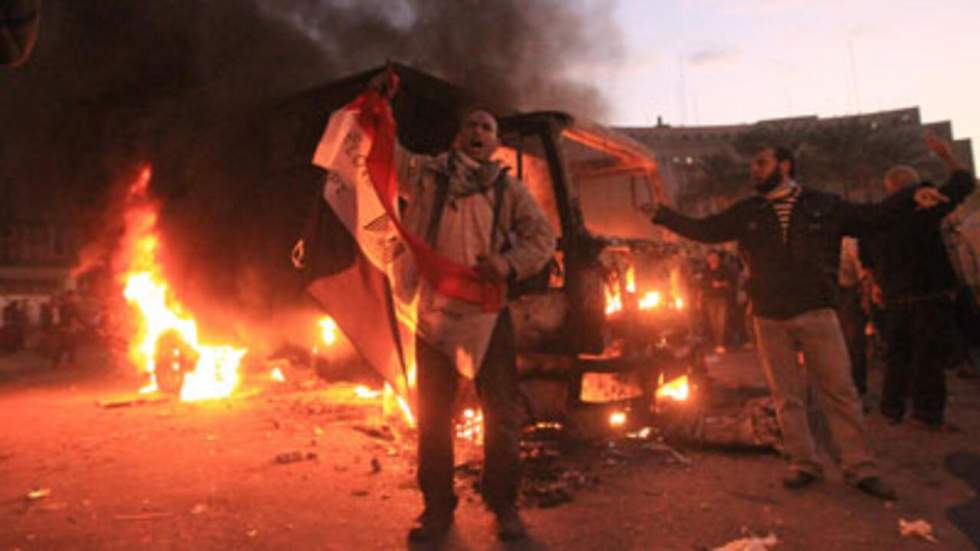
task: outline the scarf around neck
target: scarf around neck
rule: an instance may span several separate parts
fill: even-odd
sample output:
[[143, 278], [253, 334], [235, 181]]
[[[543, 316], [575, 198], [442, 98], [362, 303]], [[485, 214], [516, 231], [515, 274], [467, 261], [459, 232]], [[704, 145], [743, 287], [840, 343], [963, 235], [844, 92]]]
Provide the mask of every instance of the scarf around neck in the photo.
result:
[[478, 162], [461, 151], [455, 149], [446, 154], [445, 168], [450, 177], [448, 193], [449, 197], [453, 199], [465, 197], [477, 193], [483, 193], [492, 187], [494, 183], [504, 169], [497, 161]]

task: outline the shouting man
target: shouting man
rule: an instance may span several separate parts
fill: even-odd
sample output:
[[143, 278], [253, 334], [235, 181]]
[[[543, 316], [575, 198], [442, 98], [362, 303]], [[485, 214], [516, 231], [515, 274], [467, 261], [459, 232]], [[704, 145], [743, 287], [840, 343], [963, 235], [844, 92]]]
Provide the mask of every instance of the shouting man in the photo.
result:
[[[757, 193], [722, 212], [702, 219], [689, 218], [659, 204], [643, 208], [655, 222], [687, 238], [710, 243], [737, 240], [752, 275], [746, 287], [752, 302], [759, 354], [777, 410], [790, 472], [783, 482], [788, 489], [800, 489], [823, 477], [806, 414], [806, 391], [808, 377], [819, 395], [846, 479], [867, 494], [883, 499], [894, 499], [896, 493], [880, 479], [863, 421], [860, 401], [850, 374], [848, 352], [834, 308], [837, 269], [842, 237], [890, 224], [919, 206], [933, 207], [945, 198], [934, 188], [911, 189], [877, 205], [856, 205], [836, 195], [798, 185], [792, 152], [782, 147], [764, 147], [754, 155], [749, 168]], [[805, 358], [805, 369], [797, 363], [798, 352]]]
[[[488, 312], [485, 307], [447, 296], [431, 286], [409, 262], [396, 291], [403, 297], [409, 287], [418, 298], [418, 329], [416, 345], [419, 441], [418, 479], [426, 507], [408, 536], [416, 542], [440, 539], [451, 527], [458, 499], [454, 492], [453, 410], [460, 373], [474, 380], [485, 419], [485, 457], [481, 488], [485, 503], [496, 515], [499, 537], [504, 540], [522, 539], [527, 532], [515, 508], [520, 480], [519, 449], [520, 424], [515, 339], [508, 309]], [[492, 158], [499, 145], [497, 121], [489, 111], [475, 108], [464, 113], [450, 151], [434, 157], [414, 155], [398, 148], [399, 189], [406, 204], [402, 221], [407, 230], [424, 239], [439, 255], [474, 269], [483, 280], [509, 284], [541, 271], [555, 251], [555, 237], [550, 224], [523, 183], [509, 174], [507, 169]], [[371, 83], [389, 98], [395, 94], [393, 79], [384, 74]]]

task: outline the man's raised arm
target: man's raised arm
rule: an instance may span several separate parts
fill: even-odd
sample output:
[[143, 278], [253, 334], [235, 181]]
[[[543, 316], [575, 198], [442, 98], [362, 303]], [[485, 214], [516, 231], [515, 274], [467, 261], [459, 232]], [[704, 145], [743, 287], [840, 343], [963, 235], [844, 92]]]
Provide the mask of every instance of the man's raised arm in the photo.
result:
[[949, 143], [930, 133], [925, 136], [926, 145], [946, 164], [951, 174], [945, 185], [938, 188], [922, 182], [896, 192], [882, 202], [870, 204], [858, 204], [844, 201], [845, 234], [859, 236], [866, 231], [886, 228], [900, 222], [914, 210], [927, 210], [938, 219], [943, 218], [955, 209], [975, 188], [975, 179], [956, 158]]
[[[397, 139], [396, 135], [394, 150], [394, 159], [399, 195], [402, 199], [408, 200], [417, 195], [422, 167], [431, 157], [414, 153], [403, 146]], [[400, 87], [400, 78], [391, 66], [374, 76], [368, 83], [368, 88], [374, 90], [386, 101], [390, 104], [392, 100], [398, 92]]]
[[705, 243], [718, 243], [737, 239], [740, 215], [737, 209], [744, 203], [738, 203], [719, 213], [701, 219], [685, 216], [662, 204], [647, 204], [640, 207], [643, 212], [651, 217], [651, 221], [655, 224], [660, 225], [686, 238]]
[[928, 200], [924, 203], [918, 200], [920, 208], [932, 208], [937, 218], [944, 217], [954, 210], [960, 203], [975, 190], [976, 183], [974, 175], [969, 172], [964, 164], [958, 160], [952, 150], [951, 144], [930, 133], [926, 137], [926, 144], [945, 164], [949, 172], [949, 176], [945, 184], [935, 189], [935, 193], [930, 193], [924, 190], [933, 190], [929, 187], [923, 187], [920, 196]]

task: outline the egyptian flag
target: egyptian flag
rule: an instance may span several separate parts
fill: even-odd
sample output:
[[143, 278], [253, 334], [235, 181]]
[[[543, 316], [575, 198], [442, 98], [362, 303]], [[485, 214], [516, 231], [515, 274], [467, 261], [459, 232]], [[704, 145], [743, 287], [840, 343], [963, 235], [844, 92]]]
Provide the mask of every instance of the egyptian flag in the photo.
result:
[[502, 285], [481, 280], [473, 269], [440, 255], [421, 239], [401, 226], [397, 208], [398, 178], [396, 163], [396, 125], [388, 102], [372, 88], [331, 115], [312, 162], [327, 170], [319, 216], [315, 217], [315, 228], [294, 248], [294, 264], [303, 264], [312, 275], [307, 291], [331, 316], [364, 358], [403, 396], [409, 396], [414, 383], [414, 305], [396, 301], [392, 291], [395, 260], [413, 262], [416, 272], [437, 292], [452, 298], [483, 306], [486, 311], [500, 310], [505, 293]]

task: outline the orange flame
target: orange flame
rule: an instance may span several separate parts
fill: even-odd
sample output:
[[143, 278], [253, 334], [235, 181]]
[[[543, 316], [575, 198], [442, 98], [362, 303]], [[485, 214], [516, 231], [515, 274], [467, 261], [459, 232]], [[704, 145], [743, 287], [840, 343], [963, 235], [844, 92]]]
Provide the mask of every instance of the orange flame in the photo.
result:
[[406, 400], [401, 396], [396, 393], [390, 384], [386, 383], [384, 389], [382, 406], [386, 414], [394, 410], [396, 406], [406, 424], [410, 427], [414, 427], [416, 424], [415, 418]]
[[[176, 333], [183, 342], [198, 354], [193, 368], [183, 373], [180, 396], [183, 401], [225, 397], [233, 392], [240, 382], [239, 366], [246, 349], [225, 345], [218, 346], [204, 345], [199, 342], [197, 324], [173, 297], [156, 261], [156, 252], [160, 245], [159, 239], [155, 233], [159, 207], [147, 196], [148, 186], [152, 173], [147, 166], [129, 189], [128, 203], [125, 217], [126, 231], [123, 242], [128, 261], [124, 276], [124, 297], [140, 313], [138, 333], [131, 346], [130, 358], [149, 374], [150, 382], [140, 392], [151, 392], [159, 390], [156, 360], [158, 341], [164, 333]], [[179, 356], [179, 350], [174, 349], [173, 354]]]
[[689, 384], [687, 375], [680, 376], [664, 384], [664, 377], [662, 372], [658, 382], [658, 388], [656, 392], [656, 398], [669, 398], [678, 401], [686, 401], [689, 396]]
[[617, 282], [613, 282], [611, 283], [607, 283], [604, 288], [605, 296], [605, 314], [608, 316], [615, 314], [623, 310], [623, 302], [621, 290]]
[[338, 339], [338, 327], [335, 321], [330, 317], [324, 317], [317, 322], [320, 329], [320, 336], [323, 342], [324, 343], [329, 346], [334, 344]]
[[685, 303], [680, 292], [679, 273], [674, 269], [670, 275], [670, 286], [671, 290], [669, 294], [656, 289], [639, 291], [636, 280], [636, 271], [634, 265], [628, 265], [622, 280], [617, 276], [618, 272], [613, 272], [604, 285], [605, 313], [607, 317], [617, 314], [625, 309], [626, 300], [636, 300], [636, 309], [640, 311], [647, 311], [656, 310], [664, 307], [683, 311]]
[[657, 291], [648, 291], [638, 300], [638, 310], [650, 310], [659, 307], [662, 301], [661, 294]]
[[636, 282], [635, 270], [634, 266], [630, 265], [627, 269], [625, 275], [625, 288], [626, 292], [631, 293], [636, 293], [637, 289]]
[[355, 395], [363, 399], [374, 399], [380, 397], [382, 394], [382, 392], [377, 390], [372, 389], [364, 385], [358, 385], [354, 390]]

